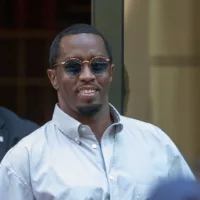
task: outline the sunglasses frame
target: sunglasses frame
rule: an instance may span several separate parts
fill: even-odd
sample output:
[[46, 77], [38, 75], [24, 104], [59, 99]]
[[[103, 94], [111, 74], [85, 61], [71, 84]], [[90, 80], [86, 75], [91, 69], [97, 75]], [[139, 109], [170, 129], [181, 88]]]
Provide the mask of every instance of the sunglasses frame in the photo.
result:
[[107, 70], [107, 69], [106, 67], [106, 71], [103, 72], [104, 73], [99, 74], [96, 73], [91, 70], [91, 63], [94, 59], [101, 58], [105, 59], [106, 63], [107, 61], [107, 67], [108, 65], [109, 63], [110, 65], [110, 59], [106, 57], [102, 56], [96, 56], [94, 57], [89, 60], [85, 60], [83, 61], [77, 58], [73, 57], [69, 58], [66, 60], [60, 63], [53, 65], [53, 68], [57, 68], [56, 67], [61, 65], [64, 66], [68, 61], [75, 60], [79, 61], [81, 65], [81, 69], [79, 73], [74, 76], [70, 75], [65, 71], [65, 73], [69, 75], [70, 76], [74, 77], [78, 76], [81, 72], [83, 68], [83, 65], [86, 63], [88, 63], [90, 67], [90, 71], [94, 74], [97, 75], [101, 75], [106, 72]]

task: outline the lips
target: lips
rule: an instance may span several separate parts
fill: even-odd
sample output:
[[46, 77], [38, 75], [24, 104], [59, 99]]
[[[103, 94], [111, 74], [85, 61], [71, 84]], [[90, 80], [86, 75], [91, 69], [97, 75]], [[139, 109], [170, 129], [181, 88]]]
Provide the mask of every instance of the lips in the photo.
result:
[[77, 91], [79, 98], [81, 98], [83, 100], [89, 100], [94, 99], [98, 92], [99, 91], [97, 87], [90, 85], [85, 86], [87, 85], [80, 87], [77, 89]]

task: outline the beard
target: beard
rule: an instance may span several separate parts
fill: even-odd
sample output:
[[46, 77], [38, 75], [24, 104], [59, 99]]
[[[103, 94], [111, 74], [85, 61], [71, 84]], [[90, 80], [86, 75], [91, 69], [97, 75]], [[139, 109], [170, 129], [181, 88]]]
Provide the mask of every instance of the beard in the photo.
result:
[[77, 106], [78, 113], [83, 116], [87, 117], [91, 117], [98, 113], [100, 110], [102, 106], [102, 104], [94, 104], [96, 105], [81, 106]]

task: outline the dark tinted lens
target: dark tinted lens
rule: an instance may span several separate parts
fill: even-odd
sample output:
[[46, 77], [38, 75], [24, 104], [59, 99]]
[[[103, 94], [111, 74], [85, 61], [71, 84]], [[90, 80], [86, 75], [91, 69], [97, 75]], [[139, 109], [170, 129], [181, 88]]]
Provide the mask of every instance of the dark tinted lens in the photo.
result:
[[65, 65], [65, 69], [66, 73], [70, 76], [75, 76], [79, 74], [81, 70], [81, 65], [80, 61], [76, 60], [71, 60], [67, 61]]
[[94, 58], [91, 62], [91, 69], [93, 73], [97, 74], [101, 74], [105, 72], [107, 68], [108, 63], [106, 59], [102, 58]]

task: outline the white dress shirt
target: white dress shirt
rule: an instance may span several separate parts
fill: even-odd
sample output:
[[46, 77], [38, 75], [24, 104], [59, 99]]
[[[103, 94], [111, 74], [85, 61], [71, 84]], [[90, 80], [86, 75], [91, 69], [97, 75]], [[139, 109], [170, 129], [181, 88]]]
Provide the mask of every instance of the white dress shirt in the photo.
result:
[[50, 121], [22, 140], [7, 153], [0, 165], [0, 199], [5, 200], [143, 200], [148, 198], [149, 191], [157, 180], [164, 178], [168, 178], [176, 176], [185, 176], [193, 179], [194, 177], [191, 171], [180, 153], [169, 137], [158, 128], [148, 123], [143, 122], [125, 117], [120, 115], [113, 106], [110, 106], [111, 110], [111, 114], [114, 119], [114, 123], [105, 132], [99, 144], [95, 136], [89, 126], [80, 123], [65, 113], [56, 105], [52, 120]]

